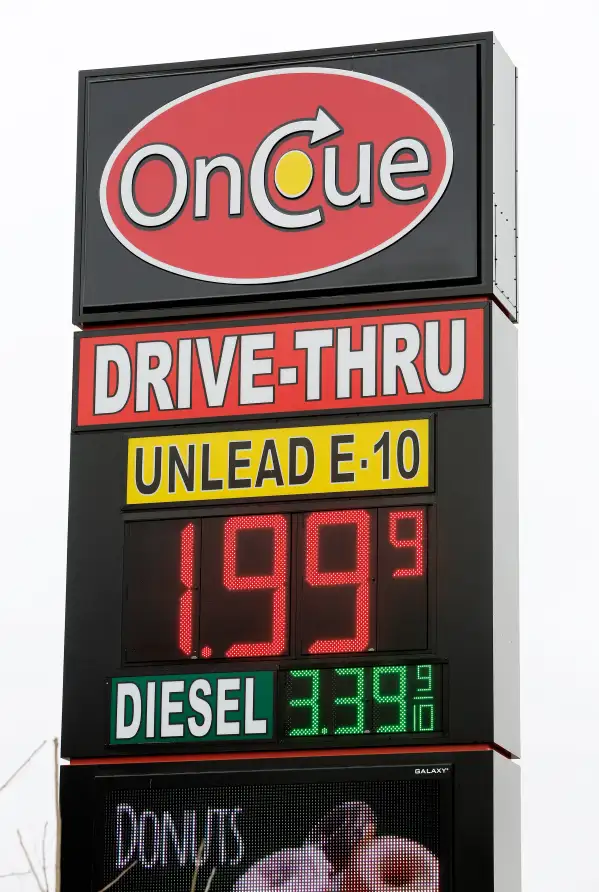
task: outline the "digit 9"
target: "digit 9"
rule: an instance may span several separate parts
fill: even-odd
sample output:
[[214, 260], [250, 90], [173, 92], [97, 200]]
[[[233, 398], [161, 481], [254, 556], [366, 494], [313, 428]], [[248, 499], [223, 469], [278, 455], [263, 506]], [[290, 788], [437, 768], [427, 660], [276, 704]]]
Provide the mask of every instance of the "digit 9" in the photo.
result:
[[[226, 522], [224, 528], [224, 546], [223, 579], [224, 584], [229, 590], [240, 592], [273, 588], [272, 619], [272, 637], [270, 641], [255, 643], [235, 643], [226, 652], [225, 657], [279, 656], [287, 651], [287, 588], [288, 566], [288, 524], [285, 516], [272, 514], [235, 517], [230, 517]], [[239, 532], [248, 529], [272, 529], [274, 545], [273, 550], [273, 572], [268, 575], [237, 575], [237, 536]]]
[[[333, 511], [315, 512], [307, 516], [306, 523], [305, 550], [305, 580], [312, 587], [322, 587], [356, 585], [356, 635], [352, 638], [326, 639], [318, 639], [312, 643], [308, 649], [309, 654], [317, 654], [367, 651], [369, 644], [370, 612], [370, 513], [364, 510], [351, 510], [347, 511]], [[322, 526], [347, 524], [355, 526], [356, 534], [355, 568], [351, 570], [327, 572], [320, 571], [319, 533]]]

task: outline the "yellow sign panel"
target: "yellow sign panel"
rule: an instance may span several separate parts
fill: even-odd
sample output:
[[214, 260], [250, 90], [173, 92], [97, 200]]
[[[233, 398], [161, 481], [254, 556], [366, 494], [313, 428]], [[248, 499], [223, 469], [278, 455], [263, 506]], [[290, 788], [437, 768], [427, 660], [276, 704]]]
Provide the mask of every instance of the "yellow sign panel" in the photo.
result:
[[128, 447], [127, 504], [161, 503], [243, 498], [242, 499], [424, 488], [430, 487], [430, 463], [431, 421], [429, 417], [410, 420], [309, 426], [301, 427], [131, 438]]

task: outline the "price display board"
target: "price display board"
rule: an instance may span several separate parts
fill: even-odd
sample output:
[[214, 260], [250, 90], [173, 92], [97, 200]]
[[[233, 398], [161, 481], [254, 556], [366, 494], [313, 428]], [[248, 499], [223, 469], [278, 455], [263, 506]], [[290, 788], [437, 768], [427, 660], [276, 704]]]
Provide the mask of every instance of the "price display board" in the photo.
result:
[[103, 888], [119, 876], [124, 892], [168, 892], [174, 888], [209, 887], [214, 892], [329, 892], [336, 889], [369, 892], [398, 888], [418, 892], [477, 892], [481, 889], [516, 892], [520, 889], [518, 844], [519, 768], [483, 747], [474, 752], [360, 757], [355, 754], [338, 759], [272, 760], [250, 767], [247, 762], [196, 764], [152, 766], [73, 767], [62, 769], [64, 871], [62, 881], [65, 892], [82, 888]]
[[[508, 751], [518, 752], [517, 723], [499, 703], [514, 696], [511, 651], [517, 641], [517, 603], [503, 585], [515, 558], [516, 536], [510, 478], [493, 470], [500, 455], [509, 465], [515, 445], [511, 396], [513, 379], [503, 374], [514, 328], [500, 312], [478, 304], [462, 317], [416, 320], [393, 323], [406, 338], [443, 333], [439, 361], [445, 375], [464, 349], [463, 371], [480, 384], [490, 377], [494, 384], [490, 401], [473, 386], [473, 404], [430, 406], [431, 393], [422, 391], [423, 408], [413, 403], [398, 411], [367, 404], [354, 413], [261, 419], [254, 416], [130, 428], [130, 424], [76, 430], [72, 441], [63, 750], [70, 757], [212, 752], [291, 751], [336, 747], [495, 740]], [[174, 385], [150, 361], [149, 393]], [[365, 361], [350, 354], [352, 387], [364, 380]], [[121, 352], [118, 379], [108, 371], [103, 387], [118, 388], [127, 367]], [[413, 385], [431, 375], [431, 360], [424, 359]], [[480, 310], [487, 312], [491, 350], [482, 333]], [[263, 387], [262, 366], [254, 371], [253, 387]], [[164, 351], [155, 334], [151, 351]], [[223, 334], [215, 349], [237, 335]]]
[[[161, 664], [176, 667], [193, 666], [193, 676], [182, 677], [177, 688], [173, 675], [162, 678], [128, 677], [113, 681], [111, 743], [184, 741], [267, 740], [298, 742], [313, 738], [437, 734], [443, 731], [442, 710], [443, 664], [429, 659], [414, 661], [411, 655], [430, 650], [429, 516], [433, 516], [433, 506], [390, 507], [292, 512], [126, 521], [124, 553], [123, 660], [125, 665]], [[219, 674], [198, 674], [204, 664], [212, 668], [215, 662], [222, 666]], [[236, 673], [236, 666], [252, 661], [254, 672]], [[163, 708], [169, 710], [169, 722], [164, 722]], [[201, 702], [202, 722], [197, 714]]]

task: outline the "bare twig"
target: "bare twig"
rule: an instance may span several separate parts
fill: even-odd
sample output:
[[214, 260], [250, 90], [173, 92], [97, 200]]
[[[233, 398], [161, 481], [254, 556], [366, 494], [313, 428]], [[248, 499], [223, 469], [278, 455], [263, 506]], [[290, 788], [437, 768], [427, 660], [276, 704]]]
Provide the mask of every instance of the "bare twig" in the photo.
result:
[[58, 738], [53, 738], [54, 760], [54, 793], [55, 815], [56, 834], [55, 851], [55, 887], [54, 892], [60, 892], [61, 882], [61, 829], [62, 831], [61, 821], [59, 787], [59, 759]]
[[138, 860], [136, 859], [122, 871], [110, 882], [98, 892], [104, 892], [113, 886], [126, 874], [138, 863]]
[[204, 848], [205, 842], [203, 838], [199, 845], [198, 850], [196, 857], [195, 863], [195, 867], [191, 885], [190, 892], [195, 892], [200, 865], [200, 860], [202, 856]]
[[47, 871], [46, 862], [46, 841], [48, 826], [47, 820], [44, 825], [42, 844], [42, 868], [44, 880], [44, 884], [45, 892], [50, 892], [49, 887]]
[[216, 872], [216, 867], [212, 869], [212, 870], [206, 885], [204, 892], [209, 892], [212, 882]]
[[6, 874], [0, 875], [0, 879], [15, 877], [27, 876], [31, 874], [30, 870], [26, 871], [20, 872], [14, 872]]
[[23, 839], [21, 835], [20, 830], [17, 830], [17, 834], [19, 841], [21, 847], [25, 855], [29, 868], [34, 877], [40, 892], [46, 892], [36, 871], [33, 862], [25, 845]]
[[13, 773], [0, 787], [0, 792], [2, 792], [22, 770], [35, 756], [38, 752], [42, 749], [46, 742], [46, 739], [34, 749], [34, 750], [28, 757]]

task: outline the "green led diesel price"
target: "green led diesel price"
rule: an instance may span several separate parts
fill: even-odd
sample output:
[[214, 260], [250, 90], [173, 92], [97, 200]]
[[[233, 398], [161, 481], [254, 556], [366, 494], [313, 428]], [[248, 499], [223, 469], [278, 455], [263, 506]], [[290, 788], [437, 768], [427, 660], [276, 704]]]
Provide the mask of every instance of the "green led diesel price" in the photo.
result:
[[424, 663], [415, 665], [351, 666], [327, 668], [300, 668], [287, 671], [284, 686], [284, 737], [318, 737], [352, 735], [385, 735], [433, 733], [441, 731], [441, 668], [439, 664]]

